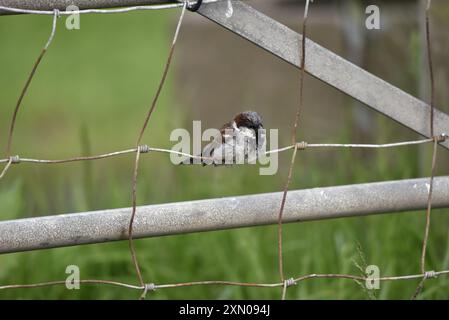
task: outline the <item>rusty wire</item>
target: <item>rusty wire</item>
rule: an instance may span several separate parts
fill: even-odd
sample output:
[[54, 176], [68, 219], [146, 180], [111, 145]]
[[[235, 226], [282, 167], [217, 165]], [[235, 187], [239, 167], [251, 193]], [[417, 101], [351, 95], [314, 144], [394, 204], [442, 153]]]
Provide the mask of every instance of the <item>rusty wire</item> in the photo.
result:
[[53, 12], [53, 20], [51, 32], [49, 37], [44, 47], [35, 62], [30, 73], [22, 90], [15, 106], [10, 125], [7, 142], [6, 151], [6, 157], [10, 156], [13, 134], [17, 116], [24, 97], [25, 97], [26, 93], [39, 65], [48, 49], [55, 35], [57, 23], [57, 19], [60, 13], [56, 8]]
[[[31, 71], [14, 110], [9, 133], [5, 159], [0, 159], [0, 163], [7, 163], [0, 174], [1, 180], [12, 165], [22, 163], [55, 164], [103, 159], [132, 153], [136, 154], [134, 164], [132, 184], [132, 202], [133, 208], [128, 231], [130, 251], [133, 263], [138, 277], [139, 285], [107, 280], [88, 279], [75, 281], [81, 284], [108, 285], [143, 291], [141, 298], [145, 298], [147, 292], [159, 289], [204, 285], [214, 285], [237, 286], [267, 288], [282, 288], [282, 299], [285, 299], [288, 287], [295, 285], [299, 282], [314, 278], [347, 279], [357, 281], [391, 281], [421, 279], [412, 299], [416, 298], [421, 293], [424, 283], [427, 279], [449, 274], [449, 270], [436, 271], [426, 271], [425, 263], [431, 216], [433, 183], [436, 165], [438, 143], [443, 142], [449, 137], [444, 133], [435, 136], [433, 115], [434, 109], [434, 85], [429, 20], [429, 14], [431, 1], [428, 0], [426, 11], [426, 34], [431, 92], [430, 129], [432, 138], [384, 144], [333, 144], [329, 143], [311, 144], [304, 142], [296, 142], [297, 133], [303, 102], [304, 73], [306, 58], [305, 46], [306, 36], [306, 26], [308, 15], [309, 0], [307, 0], [302, 25], [303, 32], [300, 70], [299, 101], [292, 132], [292, 145], [283, 148], [267, 151], [266, 154], [278, 153], [294, 149], [293, 151], [278, 217], [278, 259], [280, 282], [274, 283], [259, 283], [228, 281], [199, 281], [163, 284], [145, 283], [142, 276], [133, 242], [132, 234], [137, 202], [136, 192], [139, 160], [142, 153], [155, 152], [160, 152], [180, 155], [190, 158], [206, 159], [205, 157], [197, 156], [167, 149], [150, 147], [146, 145], [140, 145], [152, 114], [154, 110], [166, 79], [186, 7], [186, 2], [182, 4], [182, 9], [161, 79], [139, 134], [134, 148], [92, 156], [82, 156], [56, 160], [25, 158], [10, 155], [13, 131], [20, 106], [38, 66], [54, 37], [56, 28], [56, 21], [59, 15], [59, 10], [53, 10], [53, 22], [51, 35]], [[293, 168], [298, 150], [314, 148], [389, 148], [421, 144], [433, 142], [432, 162], [426, 214], [426, 220], [420, 264], [420, 274], [372, 278], [348, 274], [309, 274], [293, 278], [285, 279], [283, 267], [282, 240], [282, 215], [288, 192], [288, 188], [292, 178]], [[0, 290], [26, 288], [33, 288], [53, 286], [66, 284], [66, 281], [50, 281], [31, 284], [16, 284], [0, 286]], [[132, 8], [116, 10], [118, 12], [128, 12]], [[105, 13], [93, 9], [84, 13], [96, 12]], [[111, 14], [114, 10], [104, 10]], [[140, 10], [138, 6], [131, 10]]]
[[430, 136], [433, 137], [434, 135], [434, 119], [435, 97], [434, 74], [433, 70], [432, 51], [431, 37], [430, 26], [430, 16], [431, 0], [427, 0], [427, 4], [425, 12], [425, 18], [426, 40], [427, 53], [428, 63], [428, 67], [430, 83]]
[[299, 100], [295, 115], [292, 131], [291, 140], [294, 149], [292, 155], [286, 181], [284, 186], [282, 198], [278, 216], [278, 226], [277, 230], [278, 244], [278, 265], [280, 280], [285, 283], [283, 287], [282, 296], [282, 300], [285, 299], [287, 284], [285, 281], [283, 261], [283, 236], [282, 232], [283, 230], [282, 219], [289, 186], [291, 182], [294, 164], [295, 162], [298, 149], [298, 144], [296, 142], [300, 117], [303, 107], [303, 90], [305, 70], [306, 52], [305, 46], [306, 34], [306, 25], [308, 14], [309, 0], [306, 0], [305, 8], [302, 25], [302, 42], [300, 56], [300, 65], [299, 88]]
[[432, 52], [432, 46], [430, 32], [430, 20], [429, 16], [431, 5], [431, 0], [428, 0], [425, 12], [425, 18], [426, 40], [427, 49], [428, 67], [430, 83], [430, 92], [431, 90], [430, 99], [430, 133], [434, 140], [431, 167], [431, 174], [429, 184], [428, 197], [426, 213], [426, 218], [421, 257], [420, 266], [421, 273], [425, 274], [416, 289], [412, 297], [412, 300], [416, 299], [423, 290], [425, 281], [429, 278], [425, 268], [427, 247], [430, 228], [432, 204], [432, 197], [436, 164], [438, 144], [438, 139], [434, 135], [434, 115], [435, 93], [435, 88], [433, 71]]
[[157, 104], [158, 99], [163, 88], [166, 79], [173, 55], [176, 43], [187, 5], [187, 2], [184, 2], [175, 32], [174, 36], [164, 68], [162, 77], [152, 101], [150, 108], [145, 118], [144, 123], [137, 138], [136, 145], [137, 150], [134, 165], [132, 184], [132, 211], [128, 231], [129, 246], [133, 263], [138, 277], [139, 283], [144, 287], [144, 283], [139, 264], [133, 240], [133, 224], [136, 213], [137, 201], [137, 180], [140, 156], [140, 155], [144, 150], [139, 146], [154, 110]]

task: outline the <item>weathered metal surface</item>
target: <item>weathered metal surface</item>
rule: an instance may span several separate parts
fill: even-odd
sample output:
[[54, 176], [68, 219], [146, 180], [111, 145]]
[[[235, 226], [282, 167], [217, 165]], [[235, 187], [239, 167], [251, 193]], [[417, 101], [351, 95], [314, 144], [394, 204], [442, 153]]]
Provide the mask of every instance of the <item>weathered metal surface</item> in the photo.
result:
[[[134, 238], [152, 237], [177, 234], [273, 224], [277, 223], [277, 219], [282, 192], [272, 193], [155, 205], [139, 206], [134, 225]], [[422, 209], [426, 208], [429, 179], [416, 179], [364, 184], [289, 191], [284, 214], [284, 222], [292, 222], [358, 216]], [[16, 220], [0, 222], [0, 253], [14, 252], [127, 239], [127, 233], [131, 209], [124, 208]], [[449, 176], [434, 178], [433, 207], [449, 207]]]

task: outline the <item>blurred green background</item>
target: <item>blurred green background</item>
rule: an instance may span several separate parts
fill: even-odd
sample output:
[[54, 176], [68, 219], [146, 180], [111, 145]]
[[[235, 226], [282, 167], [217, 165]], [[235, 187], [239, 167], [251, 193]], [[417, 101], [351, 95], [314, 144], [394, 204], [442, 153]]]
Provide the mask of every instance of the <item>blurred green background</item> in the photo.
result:
[[[118, 15], [87, 15], [81, 17], [81, 31], [68, 31], [60, 18], [56, 36], [35, 77], [19, 113], [13, 144], [13, 153], [26, 157], [50, 159], [101, 153], [128, 148], [134, 144], [161, 75], [179, 11], [140, 12]], [[280, 128], [280, 145], [288, 144], [292, 117], [296, 108], [298, 76], [297, 70], [206, 21], [188, 14], [170, 74], [144, 139], [148, 145], [170, 148], [169, 135], [173, 129], [183, 127], [190, 129], [192, 120], [203, 120], [203, 128], [221, 125], [239, 111], [252, 108], [264, 114], [266, 128]], [[359, 266], [377, 264], [383, 275], [418, 274], [425, 212], [417, 212], [284, 225], [284, 251], [286, 276], [292, 277], [310, 273], [361, 273]], [[139, 240], [135, 241], [144, 279], [158, 284], [202, 280], [227, 280], [265, 283], [278, 281], [276, 226], [269, 226]], [[0, 220], [130, 206], [133, 155], [118, 158], [52, 166], [25, 164], [13, 166], [0, 184]], [[229, 168], [173, 166], [165, 154], [149, 154], [142, 156], [138, 184], [138, 205], [278, 191], [282, 188], [290, 155], [286, 153], [280, 157], [280, 170], [275, 176], [259, 176], [257, 166], [240, 166]], [[428, 176], [430, 146], [364, 152], [343, 150], [311, 150], [299, 153], [291, 189]], [[79, 265], [82, 279], [102, 279], [137, 283], [126, 241], [12, 254], [0, 255], [0, 285], [64, 280], [66, 265]], [[415, 139], [417, 135], [364, 108], [375, 133], [365, 133], [353, 101], [314, 79], [306, 77], [306, 102], [299, 139], [317, 142], [385, 142]], [[4, 151], [9, 123], [14, 105], [33, 63], [50, 33], [51, 16], [10, 16], [0, 18], [0, 149]], [[419, 23], [371, 38], [363, 54], [364, 67], [416, 95], [425, 76], [419, 62], [422, 50]], [[384, 282], [378, 291], [368, 292], [352, 280], [314, 279], [288, 289], [288, 299], [409, 299], [419, 281]], [[136, 299], [141, 292], [114, 287], [83, 285], [81, 290], [67, 291], [64, 286], [33, 289], [0, 290], [0, 299]], [[280, 299], [281, 289], [260, 289], [236, 287], [199, 286], [155, 291], [147, 296], [152, 299]], [[433, 211], [428, 251], [428, 270], [449, 269], [448, 209]], [[332, 36], [332, 26], [321, 21], [319, 12], [311, 20], [311, 37], [339, 54], [348, 55], [346, 42]], [[449, 277], [428, 280], [421, 298], [449, 299]], [[435, 38], [440, 89], [447, 87], [447, 68], [439, 62], [447, 52], [443, 29]], [[447, 174], [447, 151], [441, 149], [438, 174]], [[284, 22], [297, 29], [300, 7]], [[448, 101], [439, 95], [439, 107], [448, 111]], [[281, 20], [287, 16], [277, 9], [270, 14]], [[270, 6], [260, 8], [270, 13]]]

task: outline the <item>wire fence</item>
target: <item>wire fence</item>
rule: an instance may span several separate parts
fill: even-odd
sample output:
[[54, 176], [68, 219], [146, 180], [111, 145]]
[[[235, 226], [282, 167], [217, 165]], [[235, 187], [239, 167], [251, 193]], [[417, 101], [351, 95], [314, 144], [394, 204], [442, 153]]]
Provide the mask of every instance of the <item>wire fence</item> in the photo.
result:
[[[431, 93], [430, 112], [430, 138], [383, 144], [324, 144], [303, 142], [297, 142], [298, 131], [303, 107], [303, 97], [304, 77], [306, 66], [306, 48], [307, 26], [309, 7], [311, 0], [306, 0], [304, 14], [302, 21], [302, 44], [300, 48], [299, 99], [292, 130], [291, 144], [282, 148], [267, 151], [266, 154], [279, 153], [292, 150], [292, 155], [279, 209], [277, 223], [278, 265], [279, 281], [274, 283], [259, 283], [228, 281], [202, 281], [162, 284], [147, 282], [142, 275], [133, 240], [133, 231], [134, 221], [137, 214], [137, 195], [139, 163], [142, 154], [157, 152], [174, 154], [194, 159], [207, 159], [209, 158], [167, 149], [151, 147], [142, 143], [143, 136], [149, 126], [149, 122], [155, 109], [169, 70], [173, 56], [175, 47], [186, 10], [195, 11], [201, 6], [202, 1], [198, 1], [192, 4], [187, 2], [147, 6], [139, 6], [116, 9], [89, 9], [76, 11], [81, 14], [94, 13], [100, 14], [121, 13], [139, 10], [157, 10], [177, 8], [181, 9], [174, 35], [160, 81], [133, 148], [98, 155], [73, 157], [64, 159], [43, 159], [27, 158], [16, 155], [11, 155], [15, 123], [22, 101], [25, 96], [39, 65], [55, 36], [58, 18], [62, 15], [74, 14], [73, 12], [56, 10], [47, 11], [20, 9], [0, 6], [0, 10], [16, 13], [41, 14], [52, 15], [52, 26], [49, 38], [33, 66], [14, 109], [10, 125], [5, 156], [0, 162], [4, 167], [0, 174], [0, 181], [13, 166], [23, 163], [48, 164], [59, 164], [73, 162], [98, 160], [130, 154], [135, 154], [132, 183], [132, 212], [129, 220], [128, 235], [129, 250], [138, 281], [138, 285], [114, 281], [93, 279], [74, 280], [81, 284], [114, 286], [141, 291], [141, 299], [144, 299], [149, 291], [190, 286], [220, 285], [225, 286], [236, 286], [266, 288], [281, 288], [281, 299], [285, 299], [288, 288], [306, 280], [320, 278], [328, 278], [347, 279], [355, 281], [395, 281], [421, 279], [411, 298], [416, 299], [423, 289], [426, 280], [449, 274], [449, 270], [434, 271], [426, 269], [426, 256], [430, 226], [432, 206], [432, 199], [438, 144], [446, 141], [449, 137], [446, 133], [434, 133], [434, 110], [435, 90], [431, 52], [430, 12], [431, 0], [428, 0], [425, 10], [427, 54]], [[372, 149], [393, 148], [432, 143], [433, 147], [431, 169], [427, 201], [426, 218], [420, 261], [420, 274], [380, 277], [376, 278], [349, 274], [310, 274], [287, 278], [284, 271], [283, 240], [283, 214], [296, 159], [299, 151], [314, 148], [367, 148]], [[0, 290], [23, 288], [35, 288], [62, 285], [66, 284], [66, 280], [27, 284], [0, 285]], [[220, 0], [210, 0], [205, 2], [214, 2]]]

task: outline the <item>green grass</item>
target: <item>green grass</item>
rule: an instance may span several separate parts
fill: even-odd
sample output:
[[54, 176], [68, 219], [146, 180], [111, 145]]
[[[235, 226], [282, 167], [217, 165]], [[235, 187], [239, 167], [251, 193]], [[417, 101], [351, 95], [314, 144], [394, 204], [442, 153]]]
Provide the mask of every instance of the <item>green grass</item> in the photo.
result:
[[[80, 31], [66, 31], [61, 20], [55, 40], [36, 75], [19, 115], [13, 144], [14, 154], [44, 158], [60, 158], [82, 154], [94, 154], [123, 149], [133, 145], [160, 76], [174, 25], [167, 14], [143, 12], [123, 15], [82, 16]], [[361, 273], [356, 264], [377, 264], [382, 275], [417, 274], [424, 226], [424, 212], [418, 212], [284, 225], [285, 273], [289, 277], [312, 273]], [[253, 228], [136, 240], [137, 252], [146, 282], [167, 283], [201, 280], [226, 280], [256, 282], [278, 282], [276, 226]], [[130, 183], [134, 156], [124, 156], [120, 158], [90, 162], [48, 166], [24, 164], [12, 168], [0, 185], [0, 220], [43, 215], [130, 206], [131, 200]], [[232, 195], [279, 191], [285, 179], [289, 154], [281, 156], [281, 169], [276, 176], [259, 176], [257, 167], [209, 168], [170, 165], [167, 155], [151, 154], [142, 157], [138, 188], [138, 204], [149, 204]], [[65, 279], [66, 265], [79, 265], [82, 279], [104, 279], [137, 283], [126, 241], [4, 255], [0, 255], [0, 285]], [[429, 148], [407, 148], [364, 153], [349, 151], [310, 151], [300, 152], [291, 189], [414, 177], [419, 176], [418, 151], [429, 153]], [[22, 16], [0, 18], [0, 148], [4, 149], [10, 116], [21, 87], [49, 32], [51, 17]], [[288, 299], [408, 299], [419, 281], [382, 283], [380, 291], [368, 293], [352, 280], [314, 279], [288, 289]], [[190, 122], [189, 111], [173, 96], [173, 80], [170, 76], [145, 137], [146, 144], [170, 148], [169, 135], [172, 129], [185, 126]], [[0, 292], [0, 299], [136, 299], [141, 293], [123, 288], [84, 285], [81, 290], [68, 291], [64, 287], [6, 290]], [[281, 291], [277, 289], [208, 286], [160, 290], [148, 295], [155, 299], [239, 299], [279, 299]], [[427, 257], [429, 269], [449, 269], [449, 242], [447, 210], [434, 210]], [[449, 279], [428, 280], [422, 298], [448, 299]], [[393, 140], [397, 136], [383, 118], [377, 117], [381, 130], [380, 142]], [[351, 130], [343, 130], [337, 141], [351, 141]], [[288, 141], [288, 129], [283, 140]]]

